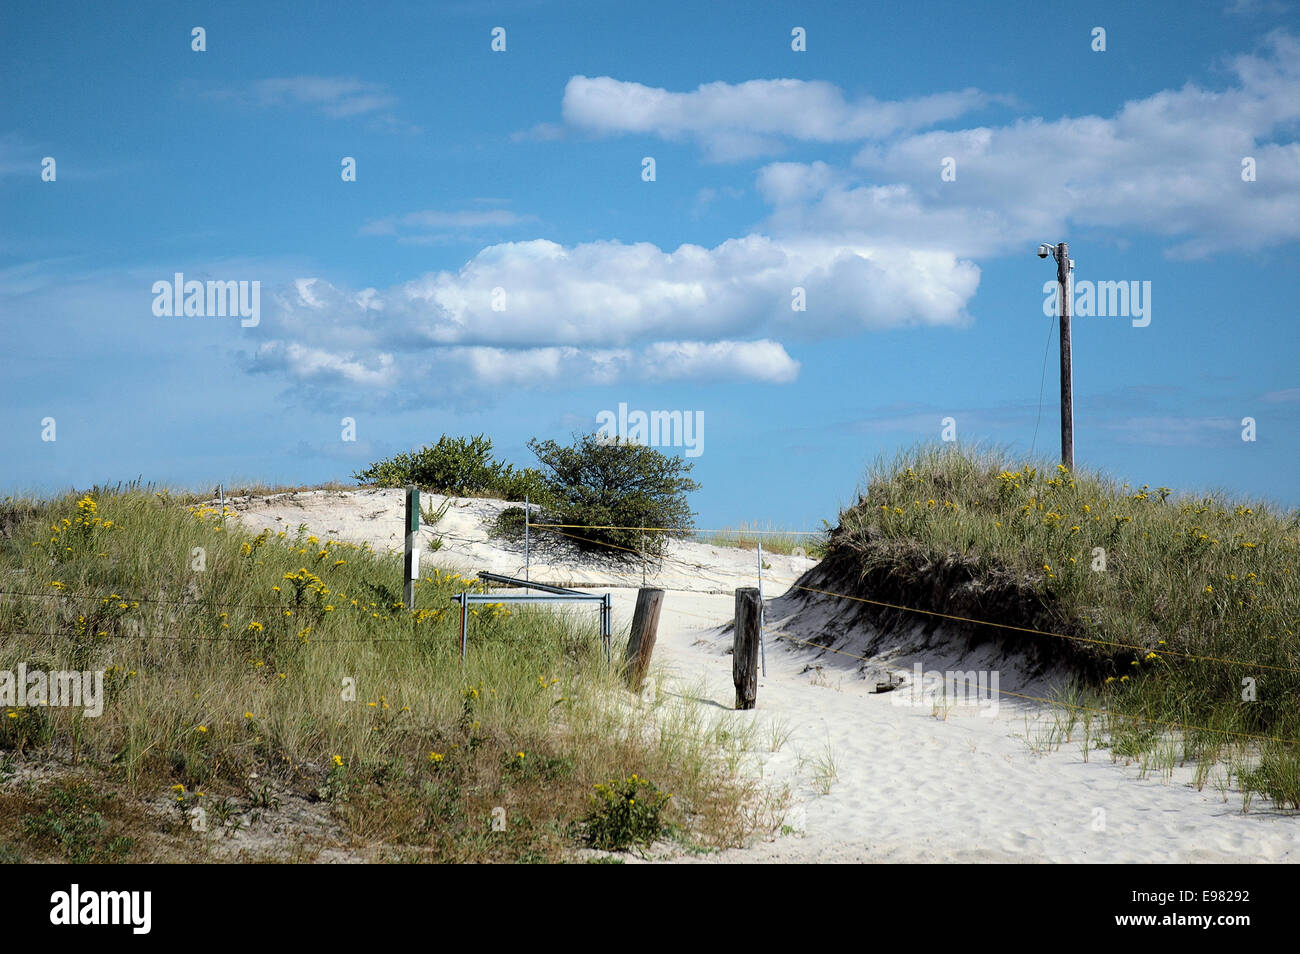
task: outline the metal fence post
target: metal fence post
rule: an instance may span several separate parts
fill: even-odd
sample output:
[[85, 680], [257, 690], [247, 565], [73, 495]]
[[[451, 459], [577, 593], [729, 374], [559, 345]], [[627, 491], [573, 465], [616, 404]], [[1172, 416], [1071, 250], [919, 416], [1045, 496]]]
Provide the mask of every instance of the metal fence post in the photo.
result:
[[760, 538], [757, 545], [758, 561], [759, 626], [759, 639], [762, 675], [766, 677], [765, 634], [765, 605], [763, 595], [763, 552]]
[[608, 665], [612, 662], [611, 651], [612, 617], [612, 599], [611, 594], [607, 593], [603, 595], [602, 606], [602, 633]]
[[414, 584], [419, 575], [418, 534], [420, 517], [419, 496], [419, 488], [408, 484], [405, 490], [406, 524], [404, 564], [404, 580], [403, 593], [405, 606], [409, 610], [414, 610]]
[[457, 597], [461, 605], [460, 624], [460, 660], [463, 668], [466, 656], [468, 612], [468, 606], [467, 593], [463, 592]]

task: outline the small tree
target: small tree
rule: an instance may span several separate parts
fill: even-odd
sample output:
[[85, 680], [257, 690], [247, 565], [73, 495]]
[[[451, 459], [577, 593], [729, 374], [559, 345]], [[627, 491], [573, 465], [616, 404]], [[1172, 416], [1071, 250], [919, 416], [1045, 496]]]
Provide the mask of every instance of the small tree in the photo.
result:
[[530, 468], [517, 470], [511, 465], [495, 460], [492, 454], [492, 441], [484, 435], [452, 438], [444, 434], [435, 445], [427, 445], [418, 450], [376, 462], [366, 469], [352, 474], [355, 480], [384, 487], [400, 487], [411, 483], [430, 491], [461, 496], [488, 494], [504, 498], [521, 500], [528, 496], [537, 501], [543, 500], [545, 492], [538, 471]]
[[[581, 529], [563, 530], [577, 547], [633, 559], [642, 547], [641, 527], [669, 528], [668, 532], [645, 533], [645, 553], [661, 558], [669, 536], [685, 536], [693, 524], [693, 515], [685, 496], [700, 486], [687, 476], [693, 465], [647, 446], [589, 434], [576, 438], [573, 446], [562, 446], [553, 441], [530, 440], [528, 446], [535, 452], [550, 499], [541, 522], [575, 525]], [[602, 529], [619, 526], [633, 529]]]

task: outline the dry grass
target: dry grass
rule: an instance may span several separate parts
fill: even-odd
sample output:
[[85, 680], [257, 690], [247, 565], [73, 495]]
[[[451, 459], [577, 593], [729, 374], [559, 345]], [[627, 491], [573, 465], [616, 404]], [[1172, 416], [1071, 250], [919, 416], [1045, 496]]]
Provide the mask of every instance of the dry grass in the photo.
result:
[[[1244, 759], [1239, 781], [1286, 805], [1300, 797], [1300, 749], [1286, 740], [1300, 740], [1300, 579], [1300, 516], [1264, 502], [1125, 485], [1103, 475], [1034, 462], [1011, 462], [993, 453], [922, 447], [876, 466], [858, 503], [841, 514], [823, 569], [844, 583], [865, 586], [875, 599], [1078, 637], [1074, 640], [973, 626], [967, 632], [1035, 646], [1075, 663], [1090, 682], [1085, 705], [1103, 711], [1113, 750], [1130, 759], [1165, 751], [1171, 730], [1182, 740], [1180, 760]], [[909, 614], [880, 613], [896, 622]]]
[[0, 707], [0, 748], [19, 764], [46, 755], [96, 769], [103, 787], [132, 800], [180, 799], [181, 806], [227, 804], [222, 829], [288, 809], [267, 796], [324, 805], [353, 841], [378, 857], [446, 861], [538, 861], [570, 858], [595, 784], [636, 772], [675, 794], [667, 819], [685, 840], [734, 845], [755, 832], [762, 793], [740, 772], [745, 738], [722, 742], [701, 712], [638, 706], [606, 665], [590, 614], [512, 613], [500, 604], [478, 608], [467, 665], [459, 665], [453, 596], [480, 584], [433, 569], [418, 585], [414, 613], [400, 603], [400, 558], [305, 534], [251, 537], [203, 506], [181, 506], [166, 492], [130, 487], [48, 501], [10, 501], [0, 512], [0, 668], [105, 670], [105, 709], [98, 719], [64, 707]]

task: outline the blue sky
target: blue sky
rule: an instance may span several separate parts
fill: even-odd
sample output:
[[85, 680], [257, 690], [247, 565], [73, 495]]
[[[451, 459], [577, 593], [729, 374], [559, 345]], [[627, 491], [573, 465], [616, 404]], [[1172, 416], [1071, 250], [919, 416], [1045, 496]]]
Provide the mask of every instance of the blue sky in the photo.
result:
[[[849, 501], [872, 459], [940, 436], [942, 418], [955, 418], [959, 439], [1054, 455], [1059, 447], [1056, 358], [1042, 287], [1055, 270], [1033, 254], [1040, 242], [1070, 241], [1078, 281], [1150, 281], [1150, 324], [1086, 315], [1074, 320], [1076, 461], [1138, 484], [1218, 489], [1300, 506], [1296, 240], [1300, 239], [1300, 18], [1291, 2], [1226, 0], [1217, 4], [992, 4], [492, 3], [7, 5], [0, 14], [0, 313], [6, 333], [0, 380], [0, 493], [57, 489], [136, 477], [197, 488], [240, 479], [300, 483], [344, 478], [371, 460], [452, 434], [489, 433], [503, 457], [531, 464], [525, 441], [593, 430], [602, 409], [702, 411], [705, 438], [694, 468], [700, 525], [758, 521], [811, 527]], [[260, 319], [155, 316], [153, 285], [179, 271], [189, 280], [260, 281]], [[356, 159], [356, 182], [342, 181], [342, 157]], [[1243, 417], [1256, 419], [1256, 441], [1241, 440]], [[342, 418], [356, 419], [356, 441], [342, 441]], [[206, 51], [191, 50], [193, 27], [206, 30]], [[792, 50], [792, 28], [806, 30], [806, 51]], [[43, 419], [55, 418], [56, 441], [41, 440]], [[793, 288], [805, 289], [806, 311], [791, 309]], [[505, 52], [490, 49], [496, 26], [505, 28]], [[42, 181], [43, 158], [55, 158], [55, 181]]]

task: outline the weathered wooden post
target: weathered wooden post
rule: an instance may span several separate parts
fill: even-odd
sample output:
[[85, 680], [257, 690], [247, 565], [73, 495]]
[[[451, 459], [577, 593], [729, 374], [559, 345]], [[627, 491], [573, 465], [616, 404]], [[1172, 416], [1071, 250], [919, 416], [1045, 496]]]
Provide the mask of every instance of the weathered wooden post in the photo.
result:
[[420, 515], [418, 487], [407, 485], [405, 489], [405, 511], [406, 523], [404, 569], [404, 603], [408, 610], [414, 610], [414, 584], [419, 576], [418, 534]]
[[625, 675], [628, 686], [633, 692], [640, 692], [644, 678], [649, 666], [657, 635], [657, 628], [665, 590], [653, 588], [641, 588], [638, 593], [632, 621], [630, 636], [625, 655]]
[[735, 590], [734, 644], [733, 655], [733, 679], [736, 689], [736, 709], [743, 710], [755, 708], [757, 689], [761, 602], [758, 589], [753, 587], [742, 587]]

